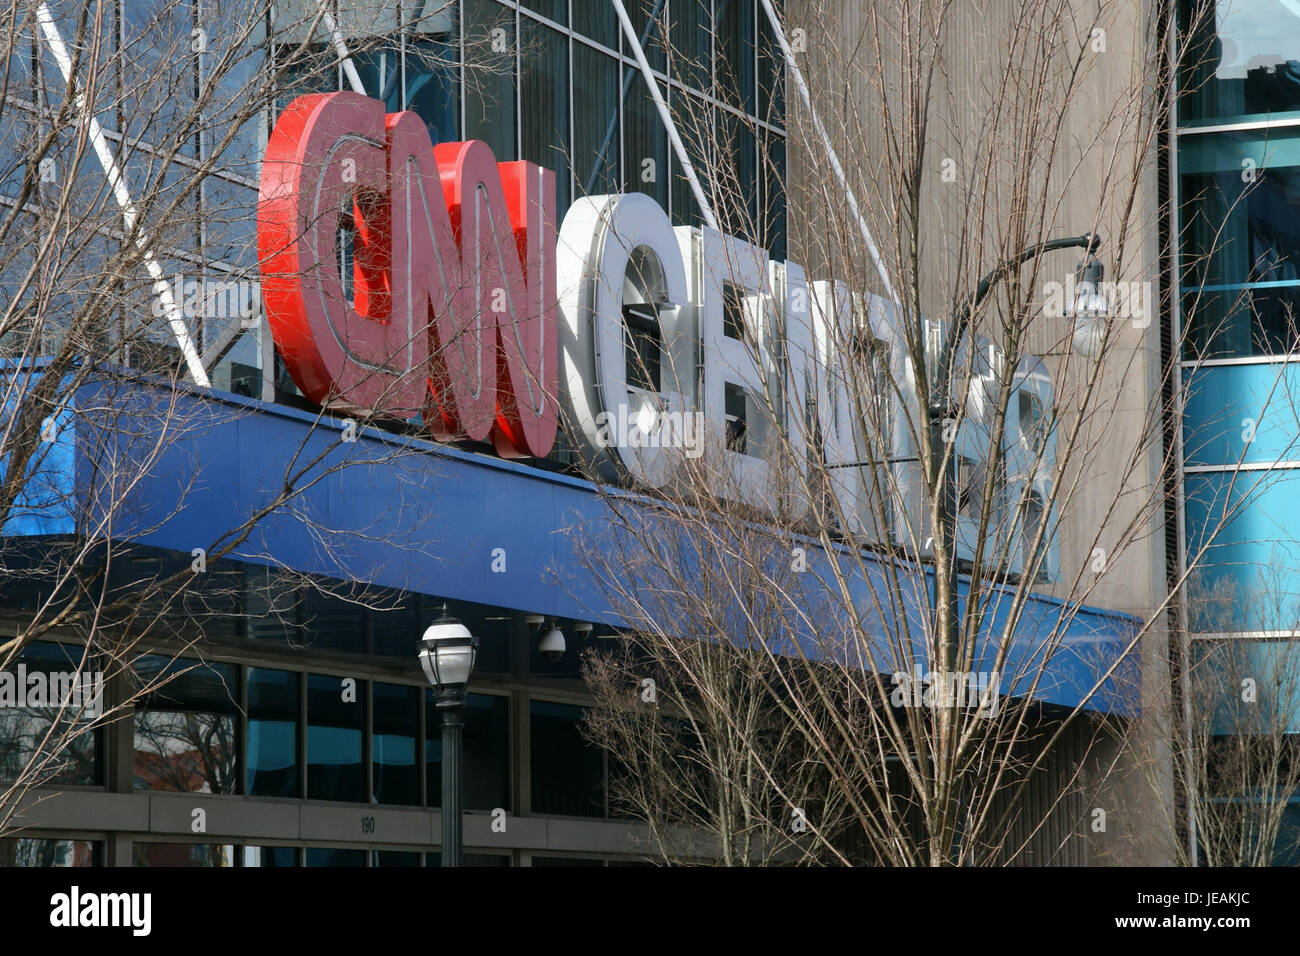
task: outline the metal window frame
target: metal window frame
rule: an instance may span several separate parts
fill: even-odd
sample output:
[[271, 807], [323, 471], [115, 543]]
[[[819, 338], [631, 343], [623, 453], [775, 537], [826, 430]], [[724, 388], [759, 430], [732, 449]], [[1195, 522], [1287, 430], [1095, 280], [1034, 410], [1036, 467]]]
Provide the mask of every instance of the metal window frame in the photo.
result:
[[1269, 120], [1256, 120], [1222, 123], [1200, 126], [1174, 126], [1174, 132], [1178, 137], [1201, 134], [1263, 130], [1300, 127], [1300, 115], [1295, 115]]

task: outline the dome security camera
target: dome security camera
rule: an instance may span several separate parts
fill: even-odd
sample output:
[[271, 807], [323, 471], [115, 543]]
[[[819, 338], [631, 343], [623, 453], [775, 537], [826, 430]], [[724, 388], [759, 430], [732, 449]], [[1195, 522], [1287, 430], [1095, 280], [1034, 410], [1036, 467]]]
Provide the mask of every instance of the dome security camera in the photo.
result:
[[566, 649], [566, 643], [564, 634], [558, 627], [552, 626], [551, 628], [543, 632], [539, 638], [537, 646], [537, 650], [544, 659], [550, 662], [558, 662], [564, 654]]

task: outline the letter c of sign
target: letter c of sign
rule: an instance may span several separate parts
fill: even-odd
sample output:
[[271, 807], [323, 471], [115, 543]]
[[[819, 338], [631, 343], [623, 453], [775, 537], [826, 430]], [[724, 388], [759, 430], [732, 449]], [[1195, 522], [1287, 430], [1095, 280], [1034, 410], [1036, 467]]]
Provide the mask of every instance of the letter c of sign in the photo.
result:
[[[383, 409], [414, 414], [422, 408], [424, 371], [428, 356], [422, 339], [394, 326], [383, 272], [382, 223], [388, 190], [383, 107], [355, 92], [301, 96], [282, 114], [270, 137], [262, 168], [258, 236], [264, 308], [274, 337], [293, 378], [311, 401], [348, 409]], [[339, 234], [350, 218], [355, 229], [354, 277], [356, 309], [347, 301], [339, 265]]]

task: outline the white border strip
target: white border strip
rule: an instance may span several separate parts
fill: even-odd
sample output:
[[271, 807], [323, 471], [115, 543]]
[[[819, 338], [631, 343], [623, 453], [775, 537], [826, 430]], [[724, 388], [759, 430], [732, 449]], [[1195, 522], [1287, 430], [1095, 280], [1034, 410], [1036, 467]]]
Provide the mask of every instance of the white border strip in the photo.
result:
[[1253, 472], [1277, 470], [1281, 471], [1294, 470], [1300, 468], [1300, 460], [1282, 460], [1280, 461], [1252, 462], [1246, 462], [1216, 465], [1184, 465], [1183, 470], [1185, 475], [1200, 474], [1234, 474], [1240, 472]]
[[1192, 633], [1190, 636], [1193, 641], [1220, 640], [1232, 640], [1279, 641], [1293, 641], [1300, 637], [1300, 630], [1262, 630], [1260, 631], [1225, 632], [1214, 632]]
[[1263, 355], [1226, 358], [1198, 359], [1184, 359], [1180, 363], [1184, 369], [1191, 369], [1232, 366], [1267, 365], [1280, 365], [1300, 362], [1300, 354], [1263, 354]]
[[1222, 123], [1213, 125], [1199, 126], [1183, 126], [1176, 129], [1178, 136], [1246, 131], [1255, 131], [1275, 128], [1280, 129], [1293, 129], [1300, 125], [1300, 117], [1291, 116], [1283, 118]]

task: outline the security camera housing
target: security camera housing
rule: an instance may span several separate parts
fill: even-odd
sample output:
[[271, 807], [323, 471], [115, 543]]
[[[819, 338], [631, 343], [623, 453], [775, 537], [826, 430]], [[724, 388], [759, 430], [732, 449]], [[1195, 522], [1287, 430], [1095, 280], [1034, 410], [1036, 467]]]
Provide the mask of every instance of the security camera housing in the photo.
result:
[[554, 627], [542, 633], [539, 639], [537, 647], [538, 651], [545, 660], [552, 662], [559, 661], [564, 655], [566, 648], [566, 642], [563, 632], [558, 628]]

